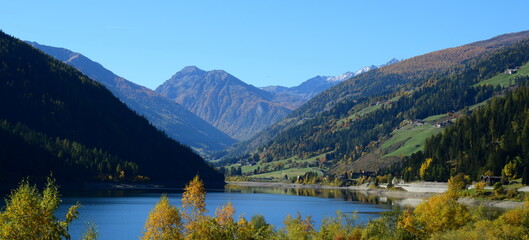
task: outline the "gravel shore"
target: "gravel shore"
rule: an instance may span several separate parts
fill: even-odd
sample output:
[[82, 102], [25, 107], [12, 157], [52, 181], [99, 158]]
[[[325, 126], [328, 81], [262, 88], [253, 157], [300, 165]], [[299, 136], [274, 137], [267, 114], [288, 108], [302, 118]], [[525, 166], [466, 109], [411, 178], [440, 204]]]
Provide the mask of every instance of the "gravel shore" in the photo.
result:
[[[363, 194], [395, 199], [396, 204], [404, 207], [407, 206], [415, 207], [423, 201], [428, 198], [446, 191], [447, 189], [447, 183], [433, 182], [418, 182], [398, 184], [396, 186], [405, 190], [394, 190], [379, 188], [370, 188], [366, 185], [343, 187], [331, 186], [315, 184], [298, 184], [275, 182], [228, 182], [228, 184], [241, 186], [256, 187], [269, 187], [292, 188], [325, 189], [339, 189], [359, 192]], [[516, 207], [523, 206], [523, 202], [486, 200], [479, 200], [471, 198], [461, 198], [457, 201], [468, 206], [482, 206], [505, 209], [511, 209]]]

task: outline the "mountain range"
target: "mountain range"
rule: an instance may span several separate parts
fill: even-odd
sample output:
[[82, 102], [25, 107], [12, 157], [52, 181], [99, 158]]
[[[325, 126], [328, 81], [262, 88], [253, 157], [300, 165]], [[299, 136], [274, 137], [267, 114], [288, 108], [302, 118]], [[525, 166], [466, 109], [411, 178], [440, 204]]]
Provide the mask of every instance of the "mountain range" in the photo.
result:
[[[276, 86], [260, 88], [247, 84], [230, 74], [221, 70], [204, 71], [194, 66], [187, 66], [154, 90], [159, 94], [178, 103], [235, 139], [246, 140], [253, 136], [262, 130], [282, 119], [295, 109], [317, 94], [353, 76], [378, 68], [374, 66], [365, 67], [355, 72], [348, 72], [338, 76], [326, 77], [318, 76], [305, 81], [298, 86], [289, 88], [280, 86]], [[393, 64], [399, 60], [393, 59], [382, 66]]]
[[278, 121], [293, 110], [274, 102], [274, 95], [251, 85], [247, 84], [230, 74], [221, 70], [205, 71], [193, 66], [183, 68], [168, 80], [154, 90], [161, 95], [178, 103], [205, 120], [234, 138], [241, 140], [247, 139], [268, 126]]
[[32, 42], [26, 42], [34, 47], [69, 65], [74, 67], [92, 79], [102, 84], [131, 109], [144, 116], [155, 126], [166, 133], [172, 138], [182, 143], [191, 147], [202, 154], [206, 154], [209, 152], [218, 151], [236, 142], [236, 141], [221, 131], [214, 127], [179, 104], [162, 96], [150, 89], [136, 84], [116, 75], [98, 63], [91, 60], [79, 53], [73, 52], [67, 49], [47, 46]]
[[[378, 67], [374, 66], [365, 67], [355, 72], [349, 72], [336, 76], [328, 77], [318, 76], [304, 82], [298, 86], [289, 88], [279, 86], [260, 89], [245, 83], [230, 74], [220, 70], [216, 70], [207, 72], [192, 66], [184, 68], [154, 91], [148, 88], [138, 85], [118, 76], [94, 61], [81, 54], [67, 49], [48, 46], [28, 41], [30, 45], [76, 68], [91, 78], [103, 84], [123, 102], [132, 109], [145, 117], [157, 128], [166, 132], [170, 137], [191, 147], [204, 156], [227, 147], [239, 140], [247, 139], [263, 129], [278, 121], [318, 93], [348, 78], [368, 71]], [[394, 59], [384, 65], [391, 64], [399, 61]]]
[[[399, 62], [400, 60], [394, 58], [384, 64], [379, 66], [372, 65], [363, 67], [354, 72], [348, 72], [335, 76], [317, 76], [309, 79], [301, 83], [300, 85], [292, 87], [273, 86], [263, 87], [262, 89], [273, 93], [276, 95], [276, 99], [291, 99], [293, 95], [299, 99], [297, 102], [293, 102], [293, 108], [297, 108], [321, 92], [340, 83], [353, 77], [367, 72], [374, 69], [382, 67], [391, 65]], [[279, 102], [283, 102], [282, 100], [278, 100]]]
[[[498, 36], [487, 40], [425, 54], [372, 70], [344, 81], [322, 92], [292, 112], [287, 117], [248, 140], [237, 144], [216, 156], [224, 159], [224, 164], [256, 162], [260, 169], [270, 169], [267, 163], [288, 159], [301, 161], [302, 165], [290, 164], [284, 166], [291, 167], [307, 166], [309, 160], [321, 162], [312, 163], [317, 165], [324, 161], [334, 174], [364, 170], [377, 170], [403, 158], [398, 153], [413, 153], [421, 148], [425, 138], [435, 133], [436, 128], [431, 126], [450, 119], [458, 111], [480, 103], [503, 91], [495, 85], [473, 85], [503, 73], [505, 69], [518, 68], [526, 62], [524, 39], [529, 38], [529, 31]], [[409, 127], [410, 131], [391, 132], [411, 123], [422, 124], [420, 129]], [[410, 149], [396, 151], [405, 145]]]

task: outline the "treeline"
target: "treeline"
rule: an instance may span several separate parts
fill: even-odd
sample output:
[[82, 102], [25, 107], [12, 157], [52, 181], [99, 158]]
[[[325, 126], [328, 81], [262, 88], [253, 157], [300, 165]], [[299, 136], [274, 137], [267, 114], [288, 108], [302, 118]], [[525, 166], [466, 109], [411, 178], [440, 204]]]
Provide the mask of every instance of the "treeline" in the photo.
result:
[[[129, 109], [102, 85], [88, 78], [75, 69], [0, 31], [0, 118], [12, 124], [20, 123], [38, 133], [45, 134], [48, 138], [65, 140], [78, 143], [89, 149], [98, 149], [125, 162], [135, 163], [140, 175], [148, 176], [155, 182], [181, 186], [199, 172], [208, 184], [223, 184], [223, 176], [212, 168], [197, 154], [190, 149], [169, 138], [162, 132], [153, 127], [147, 120]], [[21, 175], [28, 175], [25, 168], [9, 169]], [[131, 171], [130, 166], [121, 165], [122, 170]], [[12, 161], [1, 155], [2, 161]], [[47, 166], [46, 171], [56, 171]], [[107, 167], [102, 165], [102, 172]], [[19, 151], [20, 156], [26, 154]], [[5, 144], [1, 142], [0, 149]]]
[[[496, 97], [484, 107], [467, 116], [458, 119], [454, 125], [441, 133], [426, 140], [424, 151], [419, 152], [408, 158], [400, 167], [401, 175], [407, 180], [421, 179], [433, 181], [446, 181], [449, 177], [459, 173], [470, 175], [476, 181], [483, 175], [501, 176], [510, 179], [524, 176], [527, 180], [529, 160], [529, 87], [523, 85], [512, 92], [507, 93], [502, 97]], [[525, 76], [524, 81], [529, 80], [529, 76]]]
[[[206, 192], [202, 181], [196, 176], [185, 188], [182, 199], [182, 206], [178, 207], [171, 204], [167, 195], [162, 195], [159, 201], [149, 213], [140, 240], [165, 239], [194, 239], [201, 240], [212, 239], [227, 240], [234, 239], [263, 240], [274, 239], [297, 240], [302, 239], [309, 240], [313, 239], [324, 240], [349, 239], [365, 240], [372, 239], [410, 240], [423, 239], [529, 239], [529, 209], [528, 205], [510, 210], [498, 215], [493, 214], [483, 207], [469, 208], [458, 202], [459, 189], [463, 186], [461, 179], [455, 178], [450, 179], [448, 193], [434, 196], [423, 202], [414, 209], [397, 209], [384, 213], [382, 217], [370, 220], [366, 225], [357, 224], [355, 214], [338, 212], [335, 217], [327, 217], [322, 222], [320, 228], [316, 228], [311, 216], [304, 217], [299, 213], [295, 216], [286, 216], [283, 228], [278, 229], [266, 222], [265, 218], [260, 215], [252, 216], [250, 220], [235, 216], [235, 207], [230, 203], [218, 208], [214, 214], [208, 214], [206, 210]], [[60, 202], [59, 192], [52, 179], [42, 192], [25, 181], [6, 198], [6, 207], [0, 211], [0, 239], [70, 239], [68, 228], [71, 222], [79, 216], [79, 204], [71, 206], [63, 221], [54, 216]], [[96, 240], [99, 236], [96, 225], [89, 223], [82, 240]]]
[[[340, 103], [330, 110], [278, 134], [269, 144], [262, 147], [257, 151], [261, 160], [270, 161], [288, 158], [294, 156], [305, 158], [325, 153], [331, 153], [333, 159], [349, 161], [354, 161], [364, 154], [376, 148], [379, 140], [384, 138], [404, 120], [422, 119], [432, 115], [443, 114], [459, 110], [484, 101], [501, 92], [501, 88], [488, 85], [482, 86], [472, 86], [476, 83], [501, 73], [506, 69], [522, 65], [529, 60], [529, 40], [514, 45], [480, 57], [464, 64], [453, 67], [445, 75], [437, 73], [417, 81], [407, 86], [407, 91], [397, 92], [380, 97], [364, 98]], [[357, 115], [360, 106], [364, 108], [368, 106], [375, 107], [376, 103], [380, 105], [377, 109], [367, 113]], [[517, 82], [525, 82], [527, 78], [518, 78]]]
[[[0, 141], [2, 145], [0, 148], [0, 182], [9, 183], [15, 183], [27, 175], [31, 176], [35, 179], [45, 179], [50, 173], [52, 169], [54, 177], [62, 181], [79, 181], [83, 180], [106, 181], [142, 181], [148, 179], [143, 176], [138, 176], [139, 168], [137, 164], [123, 160], [100, 149], [90, 149], [79, 143], [59, 138], [51, 139], [44, 134], [35, 131], [20, 123], [12, 124], [5, 120], [0, 122]], [[20, 172], [18, 169], [24, 169]]]

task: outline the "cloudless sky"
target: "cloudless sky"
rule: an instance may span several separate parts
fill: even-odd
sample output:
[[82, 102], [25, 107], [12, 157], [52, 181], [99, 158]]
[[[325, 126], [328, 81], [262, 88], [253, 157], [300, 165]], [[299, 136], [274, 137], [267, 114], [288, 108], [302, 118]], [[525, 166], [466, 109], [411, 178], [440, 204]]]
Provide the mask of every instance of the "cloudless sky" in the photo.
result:
[[394, 57], [402, 59], [493, 37], [500, 34], [529, 30], [528, 12], [529, 4], [528, 0], [502, 1], [475, 0], [411, 1], [371, 1], [273, 0], [251, 1], [246, 0], [138, 1], [97, 0], [93, 1], [33, 0], [9, 1], [0, 0], [0, 30], [23, 40], [35, 41], [41, 44], [65, 48], [81, 53], [128, 80], [154, 89], [185, 66], [194, 65], [205, 70], [222, 69], [248, 83], [259, 87], [271, 85], [294, 86], [316, 75], [332, 76], [373, 64], [380, 65]]

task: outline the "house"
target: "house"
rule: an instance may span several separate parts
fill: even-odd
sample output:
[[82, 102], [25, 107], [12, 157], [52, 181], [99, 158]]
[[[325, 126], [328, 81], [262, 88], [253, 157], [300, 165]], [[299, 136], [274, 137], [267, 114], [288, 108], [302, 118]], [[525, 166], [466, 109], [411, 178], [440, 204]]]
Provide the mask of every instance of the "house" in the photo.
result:
[[481, 179], [481, 181], [485, 182], [488, 186], [492, 186], [497, 182], [501, 182], [501, 177], [499, 176], [482, 176]]
[[435, 127], [439, 128], [446, 127], [448, 125], [453, 124], [453, 122], [449, 120], [442, 122], [440, 122], [435, 124]]
[[505, 74], [515, 74], [516, 73], [518, 69], [516, 68], [512, 69], [509, 69], [505, 70]]

